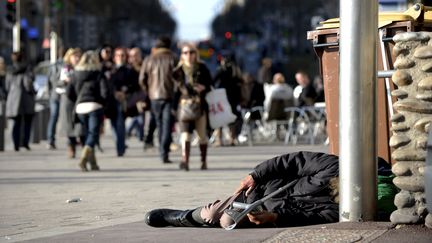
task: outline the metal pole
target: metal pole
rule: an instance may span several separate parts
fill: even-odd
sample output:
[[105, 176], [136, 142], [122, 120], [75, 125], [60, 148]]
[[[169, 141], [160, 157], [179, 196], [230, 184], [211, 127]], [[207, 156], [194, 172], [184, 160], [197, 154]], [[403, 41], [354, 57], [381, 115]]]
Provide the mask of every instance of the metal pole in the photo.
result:
[[340, 49], [339, 120], [340, 129], [339, 133], [340, 169], [340, 193], [339, 216], [340, 221], [348, 221], [355, 222], [373, 220], [375, 216], [377, 195], [376, 176], [377, 171], [376, 166], [376, 79], [377, 72], [376, 63], [376, 51], [378, 8], [377, 0], [345, 0], [340, 2]]
[[58, 42], [58, 37], [56, 33], [57, 32], [51, 32], [50, 35], [50, 63], [55, 64], [57, 60]]
[[13, 27], [13, 43], [13, 52], [19, 52], [21, 48], [20, 47], [21, 42], [20, 44], [21, 39], [20, 36], [21, 24], [20, 26], [21, 17], [20, 0], [16, 0], [16, 19], [15, 23]]

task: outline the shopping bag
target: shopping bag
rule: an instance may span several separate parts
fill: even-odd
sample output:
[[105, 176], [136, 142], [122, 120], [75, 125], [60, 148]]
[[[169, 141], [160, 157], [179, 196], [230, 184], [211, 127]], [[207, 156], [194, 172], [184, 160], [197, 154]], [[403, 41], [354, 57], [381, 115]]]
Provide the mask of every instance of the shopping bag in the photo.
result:
[[209, 118], [210, 126], [214, 129], [222, 127], [228, 125], [236, 120], [236, 116], [232, 112], [231, 107], [229, 103], [227, 98], [226, 91], [223, 87], [218, 89], [214, 89], [207, 94], [205, 98], [209, 106], [209, 115], [208, 113]]

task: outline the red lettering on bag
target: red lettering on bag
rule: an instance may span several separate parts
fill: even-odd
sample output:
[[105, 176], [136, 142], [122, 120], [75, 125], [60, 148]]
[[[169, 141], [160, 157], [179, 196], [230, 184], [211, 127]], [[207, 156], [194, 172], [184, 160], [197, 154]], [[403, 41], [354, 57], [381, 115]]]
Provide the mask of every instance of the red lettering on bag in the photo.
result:
[[217, 103], [218, 111], [220, 112], [224, 112], [224, 109], [221, 103], [219, 102]]
[[210, 104], [209, 108], [209, 112], [210, 114], [214, 114], [215, 115], [219, 113], [223, 113], [224, 112], [224, 108], [222, 104], [219, 102], [215, 103], [217, 104]]

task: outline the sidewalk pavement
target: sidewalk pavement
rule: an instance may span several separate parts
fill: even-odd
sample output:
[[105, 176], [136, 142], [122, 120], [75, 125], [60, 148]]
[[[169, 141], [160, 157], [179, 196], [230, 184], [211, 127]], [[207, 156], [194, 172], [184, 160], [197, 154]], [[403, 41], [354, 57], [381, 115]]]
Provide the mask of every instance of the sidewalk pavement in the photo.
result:
[[[5, 152], [0, 152], [0, 192], [2, 196], [0, 216], [0, 242], [13, 242], [29, 240], [29, 242], [214, 242], [290, 242], [307, 241], [312, 242], [328, 240], [337, 242], [370, 241], [377, 237], [377, 242], [431, 242], [431, 230], [416, 226], [415, 231], [406, 226], [393, 233], [390, 223], [378, 223], [336, 224], [290, 228], [242, 229], [231, 231], [215, 228], [149, 228], [143, 221], [145, 212], [155, 208], [167, 208], [190, 209], [230, 195], [244, 176], [257, 164], [274, 156], [299, 150], [320, 151], [326, 152], [327, 148], [323, 146], [294, 146], [274, 145], [251, 147], [242, 146], [209, 148], [209, 171], [200, 171], [198, 148], [192, 147], [191, 170], [187, 172], [178, 170], [180, 151], [173, 151], [171, 158], [176, 164], [161, 164], [156, 148], [143, 152], [142, 144], [133, 138], [128, 141], [129, 148], [125, 157], [116, 157], [114, 146], [110, 136], [104, 136], [101, 142], [105, 152], [96, 154], [102, 171], [82, 173], [77, 166], [78, 159], [66, 159], [66, 147], [61, 145], [63, 141], [58, 142], [58, 150], [47, 151], [44, 144], [31, 144], [32, 151], [13, 152], [9, 143]], [[70, 199], [80, 199], [73, 203], [65, 203]]]

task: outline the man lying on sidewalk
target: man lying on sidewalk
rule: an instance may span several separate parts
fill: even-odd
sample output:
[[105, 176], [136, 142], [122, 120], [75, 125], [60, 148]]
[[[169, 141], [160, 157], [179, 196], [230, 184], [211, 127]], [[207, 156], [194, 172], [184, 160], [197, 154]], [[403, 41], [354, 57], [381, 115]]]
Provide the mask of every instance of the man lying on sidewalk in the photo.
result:
[[298, 226], [338, 222], [339, 217], [338, 210], [338, 166], [339, 160], [337, 156], [323, 153], [305, 152], [297, 152], [279, 156], [265, 161], [260, 164], [247, 176], [241, 182], [239, 187], [233, 195], [223, 201], [218, 200], [205, 206], [190, 210], [155, 209], [146, 214], [145, 221], [149, 226], [158, 227], [175, 226], [180, 227], [219, 226], [225, 228], [234, 223], [230, 216], [224, 211], [235, 201], [249, 204], [264, 197], [289, 183], [293, 182], [291, 187], [272, 198], [264, 202], [262, 211], [249, 214], [237, 227], [251, 227], [255, 226], [266, 227], [279, 227]]

